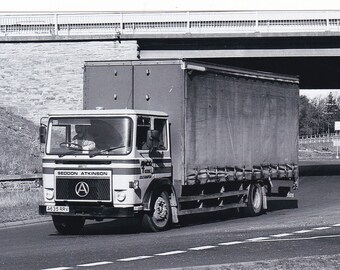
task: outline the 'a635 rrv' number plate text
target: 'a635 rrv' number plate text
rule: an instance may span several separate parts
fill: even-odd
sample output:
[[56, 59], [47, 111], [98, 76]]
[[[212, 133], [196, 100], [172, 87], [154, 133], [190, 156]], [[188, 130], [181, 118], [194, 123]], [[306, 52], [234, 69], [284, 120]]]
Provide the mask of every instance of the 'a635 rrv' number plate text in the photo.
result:
[[46, 206], [46, 212], [57, 212], [68, 213], [69, 211], [69, 207], [67, 206]]

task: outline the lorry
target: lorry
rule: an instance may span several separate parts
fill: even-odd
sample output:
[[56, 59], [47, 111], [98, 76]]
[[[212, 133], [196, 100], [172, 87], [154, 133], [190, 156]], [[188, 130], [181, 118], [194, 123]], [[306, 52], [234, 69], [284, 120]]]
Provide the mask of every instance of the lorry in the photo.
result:
[[[83, 227], [86, 219], [98, 220], [128, 217], [138, 217], [143, 228], [150, 231], [162, 231], [179, 222], [182, 216], [220, 211], [221, 215], [227, 215], [226, 209], [235, 209], [248, 217], [258, 215], [267, 210], [267, 197], [291, 197], [298, 186], [298, 119], [299, 85], [298, 77], [243, 69], [187, 59], [109, 61], [87, 61], [84, 66], [83, 110], [50, 112], [40, 128], [40, 140], [44, 145], [43, 168], [43, 185], [44, 203], [38, 207], [41, 215], [51, 215], [55, 227], [60, 234], [78, 234]], [[94, 144], [93, 148], [86, 148], [74, 140], [78, 126], [85, 128]]]

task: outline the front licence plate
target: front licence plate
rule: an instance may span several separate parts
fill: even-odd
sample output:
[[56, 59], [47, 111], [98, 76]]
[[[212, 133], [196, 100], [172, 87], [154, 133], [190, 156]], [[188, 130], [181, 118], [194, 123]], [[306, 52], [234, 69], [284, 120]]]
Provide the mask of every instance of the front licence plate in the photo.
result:
[[55, 212], [68, 213], [69, 211], [69, 207], [67, 206], [46, 206], [46, 212]]

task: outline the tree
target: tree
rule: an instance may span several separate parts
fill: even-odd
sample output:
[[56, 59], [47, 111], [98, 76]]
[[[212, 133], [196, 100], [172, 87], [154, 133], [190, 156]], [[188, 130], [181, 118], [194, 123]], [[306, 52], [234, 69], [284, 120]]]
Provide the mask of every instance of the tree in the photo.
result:
[[326, 108], [326, 100], [325, 98], [317, 97], [319, 98], [315, 98], [310, 101], [315, 108], [316, 110], [316, 115], [312, 116], [316, 119], [317, 123], [317, 132], [313, 133], [316, 134], [323, 134], [327, 132], [327, 123], [326, 114], [324, 113]]
[[327, 132], [330, 133], [334, 132], [334, 123], [335, 121], [340, 119], [340, 116], [339, 105], [335, 97], [334, 97], [332, 92], [330, 92], [326, 100], [326, 108], [325, 112], [327, 127]]
[[299, 134], [302, 135], [310, 135], [314, 134], [319, 133], [320, 126], [320, 122], [319, 121], [320, 115], [317, 108], [306, 96], [302, 95], [301, 97], [300, 95], [299, 117]]
[[340, 111], [339, 107], [340, 101], [340, 97], [335, 97], [331, 91], [328, 96], [324, 98], [319, 97], [312, 100], [310, 100], [304, 95], [300, 96], [299, 119], [299, 135], [311, 135], [329, 133], [334, 133], [334, 121], [340, 121]]

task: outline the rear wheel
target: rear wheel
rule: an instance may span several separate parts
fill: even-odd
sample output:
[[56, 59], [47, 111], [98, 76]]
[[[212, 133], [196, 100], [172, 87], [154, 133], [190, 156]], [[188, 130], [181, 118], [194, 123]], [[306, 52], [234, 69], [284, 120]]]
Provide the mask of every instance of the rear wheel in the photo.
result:
[[53, 223], [58, 232], [62, 234], [67, 235], [78, 234], [82, 229], [85, 223], [85, 219], [81, 217], [58, 216], [57, 216], [52, 216]]
[[247, 207], [242, 209], [242, 212], [247, 216], [255, 216], [260, 215], [263, 209], [263, 198], [262, 189], [260, 185], [258, 184], [251, 184], [249, 188], [249, 190], [247, 198], [248, 199], [247, 203]]
[[142, 220], [142, 225], [145, 230], [150, 231], [156, 232], [165, 230], [169, 228], [171, 221], [171, 209], [170, 204], [169, 195], [167, 191], [160, 191], [162, 192], [157, 192], [153, 194], [151, 201], [151, 211], [143, 215]]

